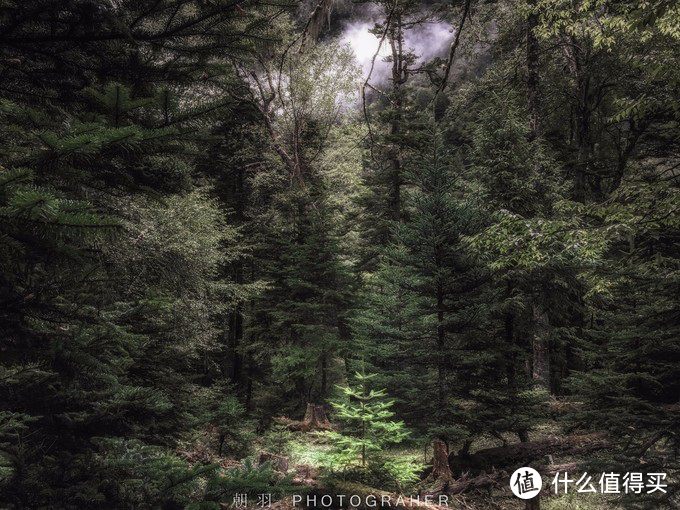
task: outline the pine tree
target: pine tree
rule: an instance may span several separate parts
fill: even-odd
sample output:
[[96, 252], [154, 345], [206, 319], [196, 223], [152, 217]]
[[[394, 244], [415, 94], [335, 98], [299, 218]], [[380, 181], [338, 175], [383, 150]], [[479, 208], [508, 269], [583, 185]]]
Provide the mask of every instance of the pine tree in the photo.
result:
[[386, 399], [386, 390], [376, 390], [370, 387], [377, 374], [368, 374], [361, 372], [354, 372], [354, 384], [339, 387], [344, 399], [330, 402], [336, 412], [334, 417], [342, 423], [342, 432], [333, 431], [325, 433], [333, 446], [328, 461], [334, 469], [338, 465], [344, 468], [359, 462], [362, 467], [373, 461], [373, 456], [384, 449], [387, 445], [401, 443], [408, 435], [403, 423], [388, 420], [395, 416], [391, 408], [394, 402]]
[[[2, 151], [0, 169], [0, 299], [3, 360], [0, 365], [0, 441], [3, 475], [0, 485], [0, 505], [13, 507], [140, 508], [184, 506], [200, 473], [172, 452], [179, 440], [190, 434], [205, 402], [194, 400], [193, 373], [203, 364], [216, 334], [211, 324], [225, 290], [214, 285], [220, 244], [232, 242], [234, 235], [206, 195], [192, 194], [195, 148], [212, 113], [226, 102], [206, 102], [210, 65], [195, 55], [247, 51], [246, 38], [234, 45], [233, 31], [246, 35], [255, 27], [244, 27], [224, 1], [198, 5], [192, 2], [124, 2], [104, 3], [89, 0], [69, 2], [20, 2], [1, 10], [3, 88], [0, 103]], [[139, 464], [147, 460], [144, 485], [137, 482]], [[194, 35], [210, 27], [204, 38]]]
[[676, 480], [677, 466], [674, 460], [679, 446], [676, 431], [680, 425], [677, 409], [680, 377], [679, 315], [678, 242], [679, 224], [677, 218], [678, 188], [660, 180], [653, 164], [635, 170], [646, 177], [645, 181], [624, 183], [611, 198], [611, 203], [593, 207], [601, 222], [596, 235], [606, 237], [608, 248], [604, 257], [589, 276], [592, 290], [587, 299], [589, 319], [577, 343], [584, 365], [569, 378], [569, 387], [585, 404], [570, 412], [569, 425], [607, 431], [612, 448], [587, 462], [591, 468], [617, 472], [635, 472], [650, 473], [666, 473], [666, 493], [658, 492], [643, 499], [623, 495], [623, 503], [631, 508], [672, 508], [680, 490]]
[[275, 381], [275, 388], [269, 388], [265, 397], [276, 407], [281, 402], [291, 402], [293, 413], [305, 408], [305, 402], [324, 402], [333, 383], [339, 380], [339, 358], [347, 348], [342, 331], [344, 318], [347, 313], [353, 285], [349, 268], [343, 264], [337, 238], [334, 234], [335, 225], [321, 195], [313, 204], [304, 192], [292, 191], [298, 213], [292, 226], [262, 247], [267, 251], [260, 260], [269, 281], [268, 288], [255, 302], [255, 323], [251, 324], [249, 348], [267, 353], [271, 380]]
[[419, 429], [431, 438], [438, 437], [450, 443], [470, 442], [480, 434], [520, 430], [526, 424], [522, 412], [512, 412], [527, 401], [522, 396], [525, 386], [496, 375], [507, 372], [513, 349], [495, 329], [490, 303], [494, 297], [488, 270], [467, 243], [466, 238], [481, 232], [486, 218], [480, 204], [464, 192], [470, 186], [460, 166], [443, 145], [439, 134], [433, 129], [427, 151], [416, 151], [409, 159], [409, 186], [405, 195], [405, 219], [394, 226], [394, 245], [385, 250], [381, 267], [367, 282], [366, 304], [355, 320], [355, 331], [373, 365], [380, 370], [381, 380], [396, 399], [395, 407], [411, 426]]

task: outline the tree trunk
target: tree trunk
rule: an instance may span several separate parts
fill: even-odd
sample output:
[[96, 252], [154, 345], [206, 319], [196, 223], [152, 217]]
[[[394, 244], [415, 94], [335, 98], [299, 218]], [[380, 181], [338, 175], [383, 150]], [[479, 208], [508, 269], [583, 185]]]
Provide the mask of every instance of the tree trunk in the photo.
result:
[[241, 357], [238, 351], [243, 335], [243, 316], [241, 310], [236, 310], [229, 313], [228, 322], [228, 346], [227, 344], [229, 366], [228, 375], [231, 381], [236, 384], [240, 383], [242, 378], [242, 362]]
[[[539, 22], [538, 15], [535, 11], [536, 7], [536, 0], [529, 0], [530, 12], [527, 19], [526, 42], [527, 86], [527, 103], [529, 114], [529, 139], [533, 140], [540, 135], [541, 123], [541, 103], [539, 65], [539, 56], [540, 52], [539, 43], [534, 31]], [[532, 377], [536, 386], [550, 391], [550, 374], [547, 315], [540, 302], [535, 302], [532, 306], [532, 330], [531, 341], [533, 358]]]
[[432, 444], [433, 448], [433, 464], [432, 477], [436, 480], [446, 483], [452, 482], [453, 478], [449, 464], [448, 457], [449, 453], [447, 444], [440, 438], [434, 440]]
[[443, 291], [440, 285], [437, 291], [437, 354], [438, 382], [438, 408], [443, 411], [446, 407], [447, 396], [446, 379], [446, 375], [445, 340], [444, 317], [444, 306]]
[[575, 139], [577, 146], [577, 159], [574, 170], [574, 188], [573, 197], [576, 201], [585, 202], [587, 198], [587, 177], [590, 170], [591, 144], [590, 127], [591, 110], [590, 99], [590, 78], [584, 70], [588, 67], [583, 64], [588, 62], [589, 48], [583, 40], [581, 45], [574, 36], [562, 36], [560, 40], [567, 68], [571, 78], [576, 99], [576, 104], [573, 111], [575, 115], [574, 122]]
[[540, 134], [541, 124], [541, 115], [540, 110], [541, 102], [539, 68], [539, 61], [540, 49], [538, 40], [534, 32], [539, 20], [538, 15], [535, 11], [536, 4], [536, 0], [529, 0], [529, 7], [531, 10], [527, 18], [526, 39], [527, 88], [527, 99], [529, 114], [529, 119], [530, 139], [532, 140]]
[[315, 408], [313, 403], [307, 403], [306, 410], [305, 414], [302, 421], [306, 424], [311, 424], [316, 421], [315, 420], [314, 414]]
[[536, 299], [532, 305], [532, 333], [531, 337], [533, 366], [532, 367], [532, 378], [536, 387], [550, 392], [550, 364], [549, 333], [549, 326], [547, 314], [542, 304]]
[[525, 510], [540, 510], [540, 494], [539, 492], [534, 498], [525, 500]]
[[328, 371], [327, 354], [324, 352], [321, 359], [321, 378], [320, 399], [325, 400], [327, 393], [327, 378], [328, 380], [327, 373]]
[[313, 430], [327, 430], [332, 428], [324, 409], [321, 404], [307, 403], [305, 414], [302, 421], [293, 420], [286, 417], [277, 417], [272, 420], [277, 423], [288, 427], [293, 430], [297, 430], [306, 432]]
[[330, 424], [322, 405], [313, 403], [307, 403], [306, 411], [300, 428], [305, 431], [326, 429], [330, 428]]
[[393, 114], [390, 124], [390, 134], [388, 158], [391, 169], [390, 184], [391, 188], [389, 196], [391, 218], [398, 222], [401, 217], [401, 196], [402, 176], [400, 147], [399, 138], [401, 133], [402, 115], [402, 96], [401, 87], [408, 80], [408, 75], [404, 60], [402, 16], [398, 13], [394, 16], [389, 34], [389, 39], [392, 55], [392, 92]]
[[246, 376], [246, 383], [245, 381], [246, 389], [246, 393], [245, 406], [247, 411], [251, 410], [252, 397], [253, 391], [253, 382], [254, 362], [251, 355], [248, 356], [248, 365]]
[[319, 404], [315, 404], [314, 409], [314, 413], [316, 417], [317, 423], [322, 424], [327, 424], [330, 422], [329, 421], [326, 415], [323, 405]]

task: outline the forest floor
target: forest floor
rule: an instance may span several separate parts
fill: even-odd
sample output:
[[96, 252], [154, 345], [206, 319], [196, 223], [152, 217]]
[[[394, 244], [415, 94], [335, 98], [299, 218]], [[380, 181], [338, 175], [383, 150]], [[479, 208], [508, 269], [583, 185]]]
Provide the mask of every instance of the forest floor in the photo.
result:
[[[325, 483], [324, 479], [319, 479], [324, 455], [329, 446], [315, 432], [292, 432], [282, 427], [276, 427], [257, 440], [257, 452], [270, 452], [286, 458], [289, 466], [289, 472], [295, 473], [301, 469], [313, 473], [311, 483], [322, 487]], [[467, 510], [504, 510], [525, 509], [525, 502], [515, 497], [509, 488], [509, 476], [505, 476], [500, 479], [498, 484], [492, 488], [467, 492], [450, 497], [449, 508]], [[555, 494], [552, 482], [555, 475], [544, 475], [540, 506], [541, 510], [615, 510], [619, 508], [612, 496], [595, 493], [576, 493], [575, 488], [568, 494]], [[414, 444], [406, 444], [383, 452], [389, 457], [408, 458], [425, 465], [431, 464], [432, 448]], [[548, 422], [533, 431], [530, 438], [532, 442], [564, 437], [564, 433], [552, 423]], [[502, 446], [501, 438], [483, 437], [472, 444], [471, 453], [488, 448]], [[552, 463], [563, 464], [588, 460], [583, 457], [579, 458], [572, 455], [558, 453], [552, 456]], [[509, 435], [504, 437], [508, 444], [517, 443], [517, 437]], [[410, 489], [405, 488], [404, 494], [418, 494], [418, 486]], [[582, 472], [569, 472], [569, 477], [578, 480]], [[592, 484], [597, 486], [598, 476], [593, 475]], [[279, 505], [285, 509], [291, 505]]]

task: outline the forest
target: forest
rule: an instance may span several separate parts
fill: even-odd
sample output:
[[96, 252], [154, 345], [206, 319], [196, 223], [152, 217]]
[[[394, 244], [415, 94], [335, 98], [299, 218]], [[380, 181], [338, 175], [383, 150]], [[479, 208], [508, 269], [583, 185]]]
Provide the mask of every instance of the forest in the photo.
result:
[[194, 510], [249, 509], [561, 510], [680, 509], [680, 3], [662, 0], [0, 0], [0, 509]]

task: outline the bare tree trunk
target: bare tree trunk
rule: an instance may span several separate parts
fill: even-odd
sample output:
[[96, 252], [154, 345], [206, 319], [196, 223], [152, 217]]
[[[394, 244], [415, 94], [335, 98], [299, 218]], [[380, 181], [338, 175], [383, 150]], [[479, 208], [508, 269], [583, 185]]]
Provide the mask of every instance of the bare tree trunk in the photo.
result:
[[390, 193], [390, 206], [392, 219], [398, 221], [401, 217], [401, 192], [402, 178], [400, 150], [398, 140], [401, 132], [402, 112], [401, 85], [407, 81], [403, 63], [403, 48], [401, 20], [401, 15], [396, 15], [389, 36], [392, 53], [392, 90], [394, 111], [390, 126], [390, 137], [388, 158], [391, 166]]
[[432, 477], [436, 480], [440, 481], [444, 483], [449, 483], [454, 479], [449, 465], [448, 454], [448, 445], [440, 438], [434, 440], [432, 444], [433, 448], [433, 466]]
[[535, 461], [543, 458], [547, 455], [568, 455], [573, 456], [588, 455], [592, 452], [607, 448], [609, 444], [603, 434], [593, 433], [581, 435], [559, 437], [526, 443], [515, 443], [505, 446], [489, 448], [477, 451], [473, 454], [465, 454], [451, 455], [449, 461], [454, 476], [464, 473], [474, 474], [495, 469], [508, 469], [513, 466], [526, 466]]
[[[312, 403], [307, 403], [306, 411], [303, 419], [299, 426], [300, 430], [318, 430], [330, 428], [330, 423], [326, 415], [323, 405]], [[293, 425], [297, 422], [292, 422], [289, 424]]]
[[[242, 359], [238, 350], [242, 340], [243, 334], [243, 315], [241, 309], [229, 312], [228, 321], [227, 356], [229, 365], [228, 374], [231, 381], [237, 384], [241, 382], [242, 374]], [[240, 268], [237, 269], [236, 281], [242, 281]]]
[[313, 403], [307, 403], [306, 411], [304, 416], [303, 419], [303, 423], [306, 424], [311, 425], [315, 420], [314, 411], [315, 411]]
[[590, 93], [590, 78], [584, 70], [584, 62], [588, 61], [589, 51], [586, 44], [580, 45], [573, 35], [565, 36], [560, 37], [564, 57], [573, 85], [575, 95], [577, 99], [574, 111], [575, 116], [574, 121], [575, 141], [577, 145], [577, 159], [574, 170], [574, 190], [573, 194], [576, 201], [585, 202], [587, 197], [587, 177], [590, 170], [591, 143], [590, 128], [591, 109], [589, 97]]
[[525, 500], [525, 510], [540, 510], [540, 494], [539, 492], [534, 498]]
[[323, 424], [327, 424], [330, 422], [329, 421], [326, 415], [323, 405], [319, 404], [315, 404], [314, 411], [316, 418], [318, 423]]
[[249, 355], [248, 360], [245, 386], [246, 384], [246, 395], [245, 404], [246, 410], [250, 411], [251, 409], [252, 398], [253, 390], [253, 373], [254, 369], [253, 367], [254, 363], [251, 355]]
[[[511, 310], [505, 315], [504, 326], [506, 343], [513, 351], [507, 364], [506, 372], [509, 386], [514, 394], [517, 392], [517, 358], [514, 352], [515, 343], [515, 315]], [[525, 429], [519, 429], [516, 432], [520, 441], [525, 442], [529, 441], [528, 431]], [[512, 298], [513, 282], [508, 279], [506, 291], [508, 300]]]
[[438, 390], [438, 405], [440, 410], [445, 409], [447, 398], [445, 355], [444, 351], [445, 347], [444, 311], [443, 308], [444, 306], [443, 291], [440, 286], [437, 291], [437, 344]]
[[328, 380], [327, 374], [328, 370], [327, 355], [325, 352], [322, 354], [321, 365], [321, 378], [320, 399], [325, 400], [327, 393], [327, 378]]
[[549, 324], [547, 314], [542, 304], [536, 300], [532, 305], [532, 330], [531, 339], [533, 364], [532, 365], [532, 377], [535, 387], [550, 391], [550, 361], [549, 336]]
[[[540, 52], [539, 43], [534, 31], [538, 24], [538, 14], [535, 10], [536, 6], [536, 0], [529, 0], [529, 6], [531, 10], [527, 19], [526, 45], [527, 83], [527, 104], [529, 112], [529, 139], [533, 140], [540, 135], [541, 123], [541, 102], [539, 64], [539, 56]], [[548, 329], [547, 316], [539, 297], [532, 305], [531, 336], [532, 356], [533, 360], [532, 369], [532, 376], [536, 386], [549, 390], [550, 386], [550, 370], [548, 340]], [[524, 431], [520, 431], [520, 437], [522, 440]]]

